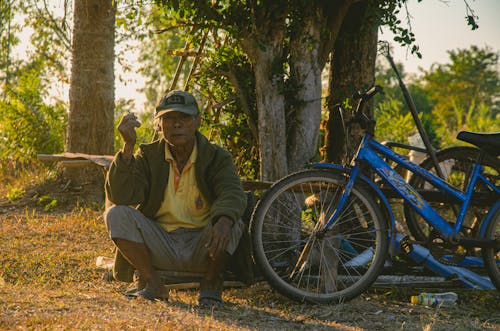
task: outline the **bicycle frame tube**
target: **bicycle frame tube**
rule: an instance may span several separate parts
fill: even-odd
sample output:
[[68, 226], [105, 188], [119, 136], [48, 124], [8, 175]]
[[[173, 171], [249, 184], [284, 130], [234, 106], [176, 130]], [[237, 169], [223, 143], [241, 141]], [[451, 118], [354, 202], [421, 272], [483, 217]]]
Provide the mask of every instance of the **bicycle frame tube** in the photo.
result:
[[[395, 217], [393, 213], [392, 208], [387, 198], [383, 194], [379, 187], [372, 181], [362, 173], [357, 172], [356, 177], [357, 180], [361, 180], [362, 182], [367, 184], [374, 192], [378, 197], [383, 205], [384, 205], [389, 217], [389, 225], [391, 230], [394, 230], [396, 228]], [[327, 163], [314, 163], [312, 168], [321, 169], [333, 169], [349, 175], [350, 177], [352, 169], [337, 164]], [[394, 231], [390, 231], [391, 239], [391, 243], [396, 238], [393, 234]], [[331, 219], [336, 219], [332, 217]]]
[[[415, 173], [421, 176], [427, 181], [448, 193], [458, 200], [463, 201], [466, 199], [463, 193], [453, 187], [441, 178], [434, 174], [420, 167], [416, 164], [410, 161], [404, 157], [396, 153], [387, 147], [381, 144], [376, 141], [371, 137], [365, 135], [365, 139], [363, 140], [364, 146], [369, 146], [369, 148], [386, 157], [414, 173]], [[387, 163], [383, 159], [382, 162]]]
[[359, 174], [359, 166], [356, 166], [351, 169], [350, 177], [349, 175], [349, 180], [343, 193], [336, 207], [336, 209], [333, 214], [330, 218], [327, 223], [324, 227], [325, 230], [330, 228], [333, 222], [337, 219], [345, 204], [350, 194], [352, 187], [353, 187], [358, 174]]
[[500, 195], [500, 188], [496, 186], [492, 183], [486, 179], [482, 173], [479, 173], [478, 176], [478, 180], [480, 180], [494, 191], [498, 194]]
[[489, 210], [483, 221], [481, 222], [480, 227], [479, 234], [479, 238], [484, 238], [487, 226], [492, 219], [493, 215], [495, 215], [496, 211], [500, 209], [500, 200], [496, 202]]
[[363, 140], [356, 159], [366, 161], [392, 188], [396, 192], [419, 214], [433, 226], [438, 229], [447, 240], [455, 239], [457, 230], [446, 222], [423, 198], [423, 197], [380, 157], [377, 153], [381, 154], [407, 169], [419, 174], [434, 185], [453, 195], [457, 199], [463, 202], [466, 198], [463, 194], [455, 189], [438, 177], [423, 169], [379, 143], [366, 134]]
[[475, 164], [470, 178], [464, 192], [458, 190], [445, 181], [441, 178], [422, 168], [396, 153], [390, 149], [374, 140], [371, 136], [367, 140], [372, 149], [397, 163], [407, 169], [423, 177], [424, 179], [440, 189], [454, 197], [461, 205], [454, 228], [456, 233], [458, 233], [465, 219], [465, 216], [470, 204], [477, 183], [481, 181], [499, 195], [500, 195], [500, 188], [497, 187], [486, 178], [482, 173], [483, 168], [481, 164]]

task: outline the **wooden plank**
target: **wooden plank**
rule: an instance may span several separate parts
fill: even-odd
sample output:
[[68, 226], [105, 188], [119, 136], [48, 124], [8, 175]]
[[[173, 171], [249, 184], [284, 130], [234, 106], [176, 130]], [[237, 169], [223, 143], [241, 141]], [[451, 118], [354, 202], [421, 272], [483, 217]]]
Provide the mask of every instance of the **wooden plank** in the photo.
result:
[[94, 155], [79, 153], [74, 153], [66, 152], [59, 154], [38, 154], [37, 158], [42, 161], [57, 162], [63, 162], [63, 166], [74, 167], [80, 167], [97, 165], [108, 169], [114, 157], [113, 155]]
[[[204, 274], [196, 273], [185, 272], [167, 271], [160, 271], [160, 277], [178, 277], [180, 278], [184, 277], [187, 279], [191, 278], [192, 279], [201, 278]], [[186, 282], [178, 282], [165, 284], [164, 287], [167, 289], [188, 289], [199, 288], [199, 282], [195, 281], [188, 281]], [[111, 272], [114, 263], [114, 259], [110, 257], [100, 256], [96, 260], [96, 266], [99, 268], [105, 269], [109, 272]], [[246, 287], [247, 285], [243, 282], [232, 280], [225, 280], [224, 283], [224, 287]], [[112, 279], [112, 276], [109, 278]]]
[[89, 160], [63, 160], [62, 162], [61, 160], [61, 165], [67, 168], [78, 168], [90, 166], [99, 166], [93, 162]]
[[254, 181], [246, 180], [242, 180], [241, 182], [244, 189], [247, 190], [251, 191], [264, 190], [268, 189], [273, 183], [272, 182]]

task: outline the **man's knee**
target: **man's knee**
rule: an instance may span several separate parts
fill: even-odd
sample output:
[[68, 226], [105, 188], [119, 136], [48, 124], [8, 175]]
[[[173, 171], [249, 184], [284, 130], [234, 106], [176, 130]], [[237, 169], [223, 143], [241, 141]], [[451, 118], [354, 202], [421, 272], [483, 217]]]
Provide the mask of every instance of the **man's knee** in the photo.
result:
[[129, 206], [123, 205], [113, 205], [105, 211], [104, 218], [108, 230], [112, 229], [119, 222], [123, 227], [123, 223], [127, 221], [130, 217], [131, 212], [133, 212], [133, 208]]

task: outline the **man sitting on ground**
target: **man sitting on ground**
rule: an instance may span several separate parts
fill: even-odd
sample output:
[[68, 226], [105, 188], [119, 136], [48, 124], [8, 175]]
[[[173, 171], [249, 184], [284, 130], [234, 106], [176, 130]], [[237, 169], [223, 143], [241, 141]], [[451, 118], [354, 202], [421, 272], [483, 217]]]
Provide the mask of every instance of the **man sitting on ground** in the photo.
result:
[[136, 128], [141, 125], [133, 113], [124, 115], [117, 128], [124, 142], [122, 150], [116, 154], [106, 178], [106, 197], [113, 205], [105, 211], [105, 219], [109, 234], [119, 252], [138, 273], [138, 296], [150, 300], [165, 299], [166, 295], [162, 291], [163, 286], [157, 270], [200, 272], [206, 274], [200, 283], [199, 305], [222, 306], [223, 273], [229, 257], [236, 249], [245, 226], [241, 220], [246, 204], [246, 198], [231, 155], [221, 147], [211, 143], [198, 130], [201, 123], [201, 115], [195, 98], [188, 92], [175, 90], [165, 95], [156, 109], [156, 115], [163, 137], [149, 144], [141, 144], [137, 152], [133, 154], [136, 142]]

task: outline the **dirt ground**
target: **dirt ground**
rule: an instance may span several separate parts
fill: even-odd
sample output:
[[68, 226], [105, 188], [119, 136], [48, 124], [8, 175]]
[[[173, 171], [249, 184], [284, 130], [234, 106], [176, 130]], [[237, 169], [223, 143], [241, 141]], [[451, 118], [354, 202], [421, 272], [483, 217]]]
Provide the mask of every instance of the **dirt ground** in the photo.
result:
[[168, 330], [172, 329], [201, 330], [293, 330], [297, 329], [332, 330], [500, 330], [500, 297], [497, 291], [473, 291], [456, 288], [436, 289], [431, 291], [456, 291], [459, 296], [458, 303], [452, 307], [433, 308], [410, 305], [410, 297], [426, 289], [396, 286], [372, 289], [352, 301], [337, 305], [312, 305], [295, 303], [278, 294], [263, 281], [249, 287], [227, 289], [223, 296], [226, 306], [214, 310], [197, 307], [197, 290], [172, 290], [169, 302], [147, 302], [136, 299], [130, 299], [123, 295], [129, 284], [105, 281], [103, 270], [96, 267], [97, 256], [111, 256], [113, 244], [107, 239], [102, 218], [102, 206], [80, 200], [78, 192], [70, 192], [64, 184], [55, 180], [33, 185], [19, 186], [5, 185], [0, 192], [0, 330], [65, 330], [69, 329], [116, 330]]

